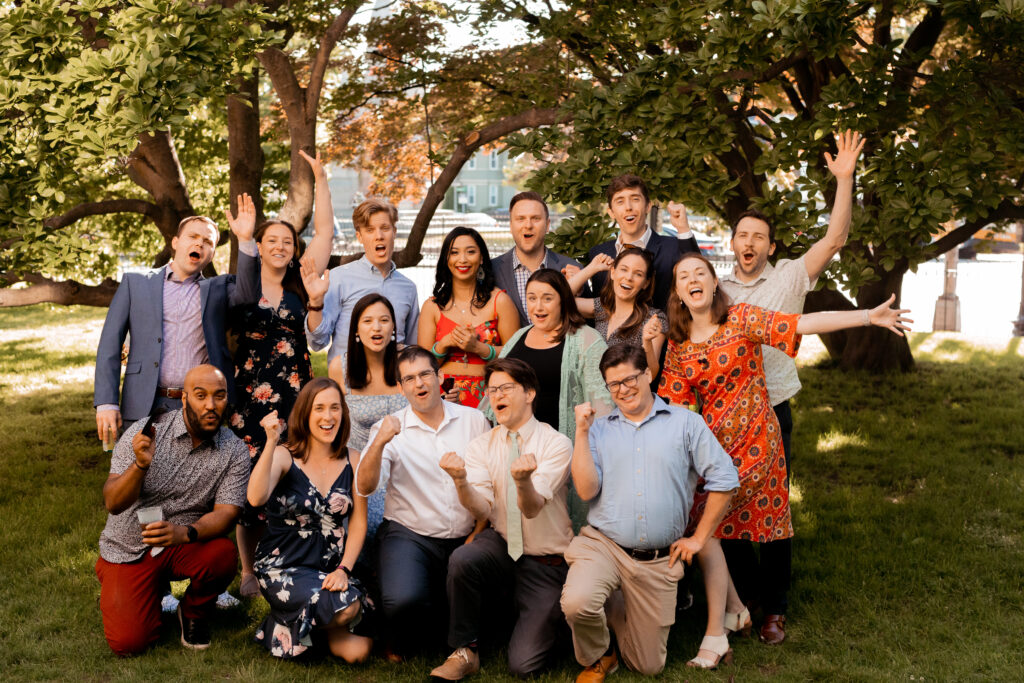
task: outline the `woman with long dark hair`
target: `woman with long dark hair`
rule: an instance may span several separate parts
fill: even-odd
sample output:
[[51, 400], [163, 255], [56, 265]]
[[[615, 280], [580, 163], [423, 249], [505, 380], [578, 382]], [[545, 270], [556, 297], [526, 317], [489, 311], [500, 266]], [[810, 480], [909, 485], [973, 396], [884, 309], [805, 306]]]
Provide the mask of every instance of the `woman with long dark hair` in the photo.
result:
[[250, 477], [246, 495], [250, 505], [264, 508], [268, 526], [256, 549], [255, 574], [272, 610], [254, 636], [276, 657], [295, 658], [313, 645], [313, 630], [324, 629], [331, 653], [350, 663], [364, 661], [370, 653], [372, 639], [352, 633], [366, 607], [363, 587], [351, 575], [366, 535], [366, 499], [353, 493], [353, 478], [360, 454], [347, 446], [350, 428], [349, 414], [339, 386], [332, 379], [320, 377], [311, 381], [300, 391], [289, 419], [288, 445], [278, 445], [280, 427], [276, 410], [262, 420], [267, 443]]
[[519, 327], [519, 311], [509, 296], [497, 288], [486, 243], [475, 229], [457, 226], [451, 230], [443, 241], [437, 264], [433, 296], [424, 303], [419, 319], [418, 344], [435, 355], [441, 367], [447, 399], [471, 407], [477, 407], [484, 394], [484, 365], [500, 353], [503, 344]]

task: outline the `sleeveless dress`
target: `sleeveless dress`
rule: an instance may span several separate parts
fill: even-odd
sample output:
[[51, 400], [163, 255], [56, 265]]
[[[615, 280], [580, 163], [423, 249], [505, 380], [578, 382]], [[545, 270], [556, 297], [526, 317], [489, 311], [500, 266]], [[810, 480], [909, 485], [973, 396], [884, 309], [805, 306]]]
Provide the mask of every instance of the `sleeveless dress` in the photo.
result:
[[370, 608], [358, 579], [350, 578], [346, 591], [330, 591], [320, 588], [326, 575], [338, 568], [343, 556], [346, 536], [345, 524], [352, 511], [353, 470], [348, 462], [325, 498], [294, 461], [276, 487], [264, 507], [268, 528], [257, 546], [254, 568], [263, 595], [270, 605], [270, 612], [255, 634], [255, 640], [263, 644], [275, 656], [283, 658], [297, 657], [311, 647], [314, 628], [327, 625], [339, 611], [362, 599], [364, 611]]
[[[454, 384], [451, 390], [459, 394], [455, 402], [468, 407], [476, 408], [484, 397], [485, 389], [483, 376], [467, 375], [454, 375], [445, 373], [444, 377], [445, 381], [453, 379]], [[495, 346], [502, 345], [498, 328], [497, 300], [500, 293], [494, 297], [494, 309], [492, 318], [476, 326], [474, 331], [478, 341]], [[447, 361], [475, 365], [485, 365], [486, 363], [480, 355], [459, 350], [449, 352]], [[435, 342], [440, 340], [459, 325], [440, 312], [435, 335]]]
[[[763, 370], [761, 344], [772, 346], [793, 357], [797, 354], [801, 337], [795, 332], [799, 316], [770, 311], [746, 304], [730, 306], [727, 320], [703, 343], [669, 341], [665, 364], [658, 393], [673, 404], [687, 406], [700, 405], [703, 417], [738, 469], [740, 486], [725, 517], [715, 533], [718, 538], [767, 542], [793, 537], [793, 532], [780, 428], [767, 393]], [[704, 509], [708, 495], [699, 486], [690, 515], [690, 527], [695, 527]]]
[[[385, 416], [394, 413], [408, 405], [405, 395], [401, 393], [381, 395], [358, 395], [346, 392], [345, 399], [348, 406], [351, 425], [351, 431], [348, 446], [361, 452], [366, 448], [371, 427]], [[386, 494], [386, 487], [381, 487], [367, 499], [367, 545], [371, 542], [383, 519]]]

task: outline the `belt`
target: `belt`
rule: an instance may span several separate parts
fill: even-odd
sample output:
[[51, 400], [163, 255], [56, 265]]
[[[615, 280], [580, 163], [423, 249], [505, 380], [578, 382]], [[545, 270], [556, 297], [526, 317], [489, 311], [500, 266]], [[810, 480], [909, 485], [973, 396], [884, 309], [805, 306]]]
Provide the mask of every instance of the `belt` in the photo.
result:
[[665, 557], [669, 555], [671, 546], [655, 549], [642, 549], [630, 548], [617, 544], [628, 556], [635, 560], [644, 562], [656, 560], [660, 557]]
[[527, 555], [523, 556], [540, 563], [549, 566], [555, 567], [564, 565], [565, 561], [562, 555], [548, 555], [540, 556]]
[[158, 387], [157, 392], [157, 396], [173, 399], [181, 399], [184, 393], [182, 388], [172, 388]]

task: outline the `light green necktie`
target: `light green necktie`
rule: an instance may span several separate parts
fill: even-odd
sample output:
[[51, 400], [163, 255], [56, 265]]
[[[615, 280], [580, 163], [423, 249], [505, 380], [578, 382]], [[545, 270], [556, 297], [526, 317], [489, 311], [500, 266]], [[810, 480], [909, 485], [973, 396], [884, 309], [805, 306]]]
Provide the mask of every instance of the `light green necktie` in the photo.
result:
[[512, 464], [519, 456], [518, 432], [509, 432], [511, 443], [506, 470], [507, 487], [506, 494], [506, 509], [507, 541], [508, 553], [515, 562], [523, 553], [523, 546], [521, 514], [518, 505], [518, 497], [515, 482], [510, 472]]

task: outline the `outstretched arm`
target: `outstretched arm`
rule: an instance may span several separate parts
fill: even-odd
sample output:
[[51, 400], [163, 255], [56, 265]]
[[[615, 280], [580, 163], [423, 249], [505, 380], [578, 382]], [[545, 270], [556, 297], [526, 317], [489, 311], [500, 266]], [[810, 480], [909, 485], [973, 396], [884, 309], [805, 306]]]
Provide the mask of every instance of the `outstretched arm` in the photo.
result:
[[326, 171], [322, 165], [319, 150], [314, 158], [300, 150], [299, 154], [310, 166], [314, 173], [315, 181], [314, 236], [308, 245], [306, 254], [312, 261], [316, 273], [321, 274], [326, 270], [330, 257], [333, 244], [334, 230], [334, 221], [333, 206]]
[[836, 253], [845, 245], [849, 233], [852, 210], [853, 178], [858, 158], [864, 145], [864, 139], [855, 131], [844, 131], [837, 136], [837, 153], [834, 159], [830, 153], [825, 153], [827, 165], [837, 181], [836, 193], [828, 228], [825, 235], [808, 250], [804, 257], [805, 266], [811, 282], [817, 279]]
[[904, 316], [910, 309], [895, 309], [890, 307], [895, 300], [895, 293], [887, 301], [875, 308], [849, 311], [833, 311], [813, 313], [801, 315], [797, 323], [796, 332], [801, 335], [826, 333], [855, 327], [872, 325], [887, 328], [901, 336], [910, 329], [908, 325], [914, 321]]

